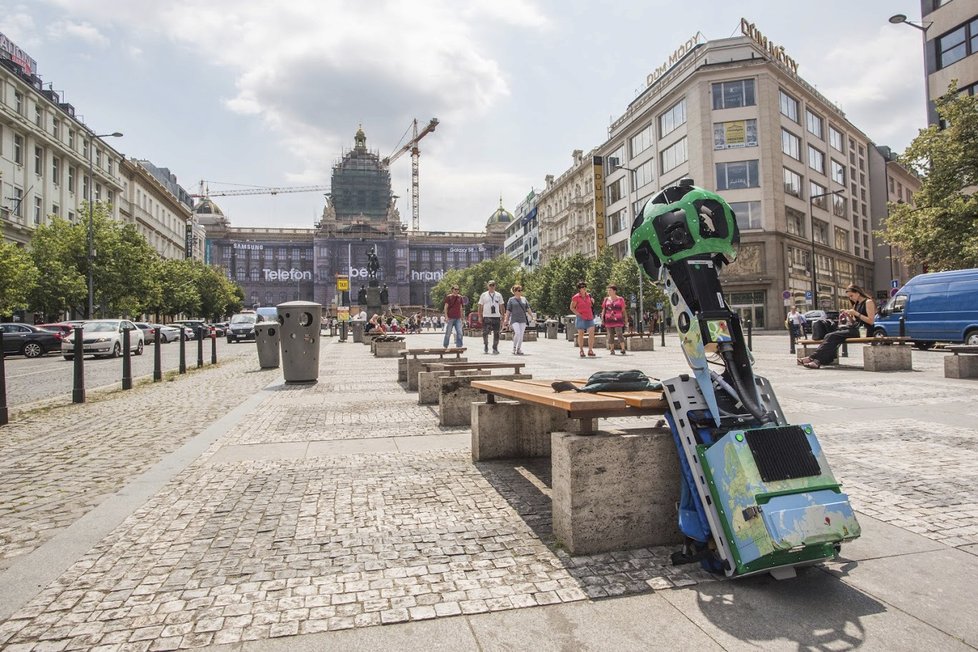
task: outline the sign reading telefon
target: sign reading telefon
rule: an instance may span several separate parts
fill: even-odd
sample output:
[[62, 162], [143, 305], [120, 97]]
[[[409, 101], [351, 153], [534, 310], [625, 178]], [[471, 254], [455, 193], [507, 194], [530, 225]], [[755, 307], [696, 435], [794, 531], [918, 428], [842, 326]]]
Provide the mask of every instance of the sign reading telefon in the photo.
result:
[[269, 281], [291, 282], [312, 280], [312, 271], [301, 271], [294, 268], [287, 270], [275, 270], [266, 268], [262, 270], [264, 276], [264, 280]]

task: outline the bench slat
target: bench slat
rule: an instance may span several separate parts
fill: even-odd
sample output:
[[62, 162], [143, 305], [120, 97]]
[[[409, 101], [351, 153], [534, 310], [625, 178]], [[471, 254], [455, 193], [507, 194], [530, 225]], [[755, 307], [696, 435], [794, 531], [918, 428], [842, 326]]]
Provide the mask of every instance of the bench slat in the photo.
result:
[[558, 408], [572, 413], [582, 411], [590, 412], [604, 410], [621, 410], [627, 408], [628, 404], [624, 399], [594, 394], [572, 393], [568, 392], [558, 393], [552, 387], [534, 382], [502, 380], [495, 381], [473, 381], [471, 387], [499, 396], [517, 399], [529, 403]]
[[[630, 391], [600, 392], [592, 393], [592, 395], [606, 396], [614, 398], [620, 398], [625, 401], [629, 407], [646, 409], [659, 408], [665, 408], [669, 405], [662, 391], [650, 390], [642, 390], [638, 391]], [[549, 387], [553, 381], [543, 380], [527, 380], [522, 382]], [[578, 379], [569, 381], [577, 387], [581, 387], [587, 384], [586, 380]]]
[[[909, 343], [912, 339], [908, 337], [860, 337], [858, 338], [846, 338], [845, 343], [852, 343], [887, 344], [898, 343]], [[804, 339], [802, 340], [795, 340], [795, 344], [807, 346], [820, 344], [825, 340], [818, 340]]]

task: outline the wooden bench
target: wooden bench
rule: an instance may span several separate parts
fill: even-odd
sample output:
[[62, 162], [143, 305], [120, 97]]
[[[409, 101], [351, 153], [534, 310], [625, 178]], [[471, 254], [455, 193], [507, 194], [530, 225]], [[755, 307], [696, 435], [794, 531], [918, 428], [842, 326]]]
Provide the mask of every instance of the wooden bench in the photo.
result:
[[[683, 541], [677, 525], [676, 508], [680, 491], [679, 466], [672, 434], [659, 420], [669, 409], [662, 391], [582, 393], [570, 391], [557, 393], [547, 380], [484, 380], [471, 383], [486, 395], [486, 402], [472, 404], [472, 453], [474, 461], [514, 457], [551, 456], [553, 531], [556, 538], [573, 555], [590, 554], [657, 545], [670, 545]], [[621, 430], [595, 430], [597, 419], [622, 416], [653, 417], [656, 422], [649, 427]], [[582, 386], [586, 380], [572, 382]]]
[[946, 378], [974, 378], [978, 377], [978, 346], [972, 345], [949, 345], [944, 348], [953, 355], [946, 356], [944, 360], [944, 374]]
[[[845, 344], [870, 344], [863, 351], [863, 368], [867, 371], [883, 371], [912, 370], [911, 339], [907, 337], [854, 337], [845, 339]], [[810, 356], [814, 349], [823, 344], [821, 340], [801, 339], [795, 341], [797, 358], [801, 359]], [[833, 363], [838, 365], [838, 357]]]
[[418, 348], [399, 351], [398, 372], [398, 382], [408, 382], [408, 390], [417, 391], [417, 374], [420, 369], [419, 356], [423, 356], [422, 360], [436, 360], [444, 361], [446, 357], [454, 356], [455, 361], [462, 361], [462, 354], [466, 351], [465, 347], [433, 347], [429, 348]]

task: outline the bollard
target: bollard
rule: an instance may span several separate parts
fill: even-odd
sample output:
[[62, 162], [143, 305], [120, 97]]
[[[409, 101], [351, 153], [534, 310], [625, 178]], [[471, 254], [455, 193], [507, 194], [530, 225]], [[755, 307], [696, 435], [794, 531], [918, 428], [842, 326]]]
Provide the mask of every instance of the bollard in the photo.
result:
[[3, 331], [0, 329], [0, 426], [8, 424], [8, 410], [6, 396], [5, 373], [5, 368], [3, 342]]
[[85, 389], [83, 359], [83, 326], [75, 326], [74, 333], [73, 378], [73, 384], [72, 399], [73, 403], [85, 403]]
[[848, 356], [848, 350], [847, 343], [843, 340], [839, 353], [839, 357], [842, 357], [847, 358]]
[[900, 337], [906, 337], [906, 330], [905, 317], [901, 316], [899, 319], [899, 328], [898, 332]]
[[343, 320], [340, 324], [340, 330], [339, 341], [343, 342], [347, 341], [348, 322]]
[[746, 320], [747, 330], [747, 347], [749, 351], [752, 351], [752, 321], [749, 319]]
[[216, 333], [216, 329], [212, 328], [210, 333], [211, 345], [211, 364], [216, 366], [217, 362], [217, 353], [216, 344], [217, 338]]
[[795, 341], [794, 324], [789, 322], [789, 329], [788, 327], [789, 337], [789, 351], [792, 355], [796, 353], [796, 345]]
[[181, 325], [181, 332], [179, 340], [179, 374], [186, 374], [186, 360], [185, 332]]
[[158, 328], [154, 342], [154, 361], [153, 382], [159, 382], [162, 380], [161, 357], [161, 334]]
[[197, 348], [197, 368], [202, 368], [204, 363], [203, 360], [203, 328], [197, 328], [195, 334], [196, 334]]
[[130, 329], [123, 329], [123, 356], [122, 379], [122, 390], [130, 390], [132, 386], [131, 355], [130, 346], [131, 348]]
[[664, 347], [666, 343], [665, 342], [665, 321], [664, 319], [660, 322], [661, 342], [661, 346]]

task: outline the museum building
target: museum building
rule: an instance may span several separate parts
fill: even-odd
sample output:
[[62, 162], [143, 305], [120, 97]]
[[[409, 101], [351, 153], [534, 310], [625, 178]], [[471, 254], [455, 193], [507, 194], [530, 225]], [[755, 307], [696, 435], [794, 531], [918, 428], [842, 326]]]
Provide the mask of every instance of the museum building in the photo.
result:
[[[355, 145], [333, 166], [330, 192], [319, 223], [310, 229], [233, 227], [212, 199], [204, 198], [195, 206], [195, 219], [206, 229], [205, 262], [224, 268], [229, 278], [243, 287], [247, 305], [272, 305], [293, 300], [315, 301], [327, 308], [355, 304], [359, 287], [367, 283], [367, 252], [373, 247], [380, 262], [379, 284], [387, 287], [391, 306], [430, 306], [429, 291], [449, 269], [463, 269], [502, 254], [506, 228], [514, 216], [500, 206], [488, 219], [484, 232], [409, 231], [401, 219], [391, 188], [390, 172], [377, 152], [368, 150], [362, 128], [355, 133]], [[349, 277], [350, 292], [337, 291], [337, 277]]]

